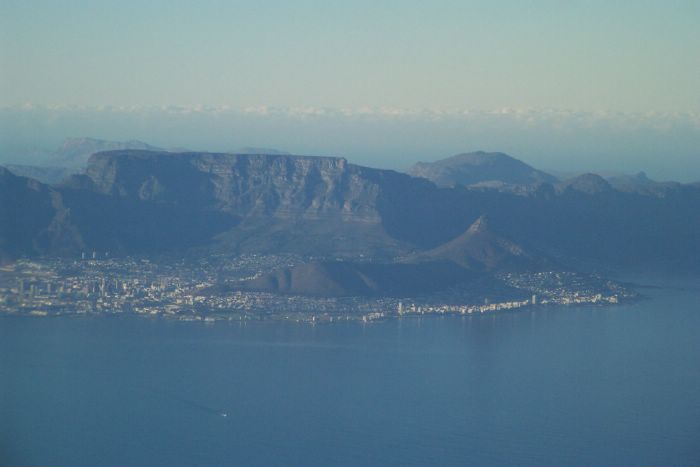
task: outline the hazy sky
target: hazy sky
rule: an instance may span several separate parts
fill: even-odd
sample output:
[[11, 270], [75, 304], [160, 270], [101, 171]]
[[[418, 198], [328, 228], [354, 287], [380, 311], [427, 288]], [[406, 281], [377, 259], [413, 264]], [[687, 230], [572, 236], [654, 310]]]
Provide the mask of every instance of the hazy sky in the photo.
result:
[[259, 1], [0, 0], [0, 162], [30, 160], [31, 148], [53, 149], [64, 137], [83, 136], [119, 140], [138, 138], [156, 145], [227, 151], [242, 146], [276, 147], [293, 152], [342, 155], [357, 163], [401, 169], [418, 160], [433, 160], [461, 152], [483, 149], [506, 151], [544, 169], [637, 171], [646, 170], [656, 177], [700, 181], [700, 0], [514, 1], [405, 1], [327, 0]]
[[283, 106], [451, 108], [551, 107], [582, 110], [667, 111], [700, 110], [700, 1], [612, 1], [423, 1], [334, 0], [254, 1], [70, 1], [0, 0], [0, 51], [2, 88], [0, 106], [26, 103], [73, 105], [180, 105]]

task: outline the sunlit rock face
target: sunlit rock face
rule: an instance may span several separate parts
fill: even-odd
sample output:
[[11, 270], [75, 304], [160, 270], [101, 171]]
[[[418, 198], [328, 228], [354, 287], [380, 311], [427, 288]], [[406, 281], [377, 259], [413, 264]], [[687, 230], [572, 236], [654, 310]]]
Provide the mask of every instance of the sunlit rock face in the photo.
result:
[[86, 173], [94, 182], [96, 190], [105, 194], [148, 201], [165, 202], [215, 207], [239, 216], [262, 216], [316, 218], [327, 216], [339, 216], [346, 220], [378, 223], [380, 219], [376, 206], [380, 190], [379, 179], [386, 177], [385, 171], [364, 168], [350, 164], [343, 158], [273, 155], [186, 153], [176, 154], [162, 152], [132, 151], [111, 151], [92, 155]]

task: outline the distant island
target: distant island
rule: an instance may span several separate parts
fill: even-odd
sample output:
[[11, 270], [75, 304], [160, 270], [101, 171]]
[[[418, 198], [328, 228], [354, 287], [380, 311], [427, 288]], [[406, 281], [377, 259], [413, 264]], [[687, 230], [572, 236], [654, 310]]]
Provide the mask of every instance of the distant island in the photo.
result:
[[[562, 181], [503, 153], [463, 153], [438, 162], [417, 164], [408, 174], [354, 165], [343, 158], [264, 154], [240, 154], [164, 151], [139, 142], [130, 142], [143, 148], [101, 151], [91, 154], [85, 167], [50, 185], [0, 167], [0, 308], [1, 312], [39, 315], [105, 312], [171, 316], [180, 319], [226, 319], [369, 320], [409, 314], [442, 313], [472, 314], [550, 304], [613, 304], [638, 297], [630, 288], [607, 278], [612, 273], [655, 270], [692, 271], [700, 270], [700, 188], [697, 184], [657, 183], [642, 175], [606, 179], [591, 173]], [[79, 148], [69, 146], [73, 154], [83, 154]], [[94, 139], [84, 144], [100, 146]]]

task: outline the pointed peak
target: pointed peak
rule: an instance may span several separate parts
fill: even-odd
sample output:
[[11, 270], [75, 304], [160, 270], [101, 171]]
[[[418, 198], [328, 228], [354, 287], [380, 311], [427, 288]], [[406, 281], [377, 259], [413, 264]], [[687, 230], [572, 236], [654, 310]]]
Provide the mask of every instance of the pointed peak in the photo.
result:
[[473, 233], [482, 232], [488, 230], [490, 225], [489, 218], [485, 215], [481, 215], [469, 228], [466, 232]]

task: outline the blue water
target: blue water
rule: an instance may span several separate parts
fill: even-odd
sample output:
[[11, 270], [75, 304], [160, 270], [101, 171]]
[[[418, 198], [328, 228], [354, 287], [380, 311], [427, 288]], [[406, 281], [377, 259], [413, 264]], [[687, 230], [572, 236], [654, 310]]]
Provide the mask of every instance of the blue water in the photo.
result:
[[488, 316], [405, 319], [367, 325], [347, 324], [314, 327], [287, 323], [203, 324], [126, 317], [58, 318], [0, 318], [0, 465], [296, 465], [428, 465], [432, 464], [515, 465], [700, 465], [700, 288], [691, 282], [686, 289], [650, 289], [651, 299], [637, 304], [610, 308], [558, 308]]

